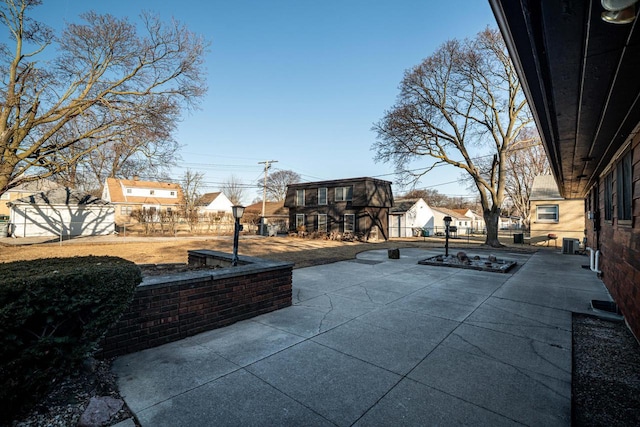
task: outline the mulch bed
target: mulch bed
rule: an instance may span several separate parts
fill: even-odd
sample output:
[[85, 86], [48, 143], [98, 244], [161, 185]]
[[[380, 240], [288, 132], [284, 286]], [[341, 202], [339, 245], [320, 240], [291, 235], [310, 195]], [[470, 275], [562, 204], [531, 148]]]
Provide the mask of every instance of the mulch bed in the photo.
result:
[[631, 332], [623, 322], [606, 320], [586, 315], [573, 314], [573, 341], [572, 426], [640, 426], [640, 346]]

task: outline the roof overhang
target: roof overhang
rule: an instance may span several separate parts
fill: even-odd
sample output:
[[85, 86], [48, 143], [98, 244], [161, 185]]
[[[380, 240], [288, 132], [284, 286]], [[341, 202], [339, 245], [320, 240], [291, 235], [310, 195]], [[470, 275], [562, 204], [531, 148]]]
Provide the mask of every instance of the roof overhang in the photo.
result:
[[639, 19], [627, 24], [615, 24], [604, 22], [601, 18], [603, 10], [600, 0], [489, 0], [498, 24], [518, 73], [545, 147], [561, 194], [566, 198], [581, 198], [596, 183], [616, 154], [638, 130], [640, 119], [640, 26]]

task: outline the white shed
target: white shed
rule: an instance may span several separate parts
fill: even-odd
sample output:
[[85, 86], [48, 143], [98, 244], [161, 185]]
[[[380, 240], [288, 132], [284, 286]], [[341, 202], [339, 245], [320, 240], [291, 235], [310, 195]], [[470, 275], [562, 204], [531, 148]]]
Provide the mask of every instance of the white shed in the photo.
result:
[[434, 226], [434, 214], [432, 210], [422, 198], [417, 199], [398, 199], [394, 200], [394, 204], [389, 213], [389, 237], [409, 237], [422, 235], [423, 230], [428, 230], [432, 235]]
[[106, 235], [115, 232], [114, 219], [115, 215], [114, 208], [110, 203], [89, 194], [81, 193], [69, 188], [61, 188], [38, 193], [6, 203], [10, 208], [9, 220], [10, 226], [9, 232], [16, 237], [52, 236], [65, 238], [69, 237], [99, 235]]

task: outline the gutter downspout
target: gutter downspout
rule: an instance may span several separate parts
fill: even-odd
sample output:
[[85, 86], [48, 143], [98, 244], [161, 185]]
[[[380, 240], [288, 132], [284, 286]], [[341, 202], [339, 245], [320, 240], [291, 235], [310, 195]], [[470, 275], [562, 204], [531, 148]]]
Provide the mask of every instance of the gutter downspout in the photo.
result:
[[599, 269], [599, 264], [600, 250], [593, 251], [595, 250], [590, 247], [585, 248], [590, 251], [590, 267], [591, 271], [596, 272], [599, 276], [602, 272]]

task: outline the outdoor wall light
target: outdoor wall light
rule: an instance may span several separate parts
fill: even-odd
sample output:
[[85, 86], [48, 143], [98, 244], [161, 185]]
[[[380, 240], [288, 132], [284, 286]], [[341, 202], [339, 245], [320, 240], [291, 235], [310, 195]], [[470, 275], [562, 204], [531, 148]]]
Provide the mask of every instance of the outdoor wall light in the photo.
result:
[[233, 252], [232, 263], [231, 261], [232, 266], [237, 266], [238, 258], [238, 251], [239, 233], [241, 229], [240, 220], [243, 215], [245, 207], [237, 205], [233, 205], [232, 208], [232, 214], [235, 219], [234, 231]]
[[443, 220], [445, 224], [445, 257], [448, 257], [448, 248], [449, 232], [449, 228], [452, 221], [452, 218], [449, 216], [444, 216]]
[[602, 20], [609, 23], [620, 24], [625, 24], [633, 22], [636, 16], [635, 11], [635, 5], [638, 0], [601, 0], [601, 4], [604, 10], [601, 15]]

